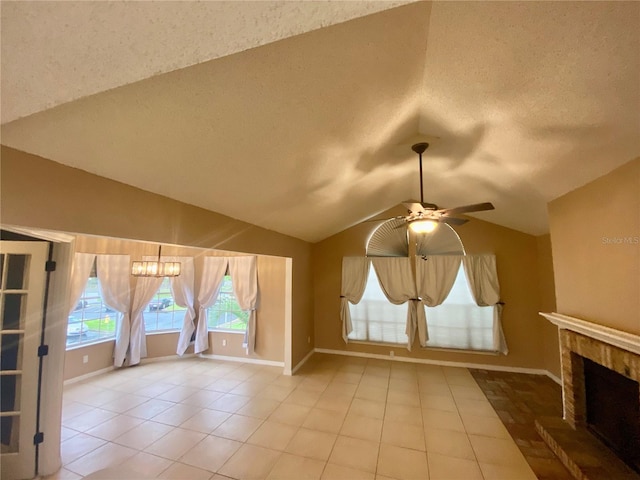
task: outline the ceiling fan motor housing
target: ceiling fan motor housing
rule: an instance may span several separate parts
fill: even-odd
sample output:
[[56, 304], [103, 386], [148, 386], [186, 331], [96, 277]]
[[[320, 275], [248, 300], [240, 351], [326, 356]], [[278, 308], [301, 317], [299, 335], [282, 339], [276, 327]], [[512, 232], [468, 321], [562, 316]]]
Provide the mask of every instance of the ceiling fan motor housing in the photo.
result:
[[411, 147], [413, 151], [419, 154], [422, 154], [429, 147], [429, 143], [425, 142], [421, 142], [413, 145]]

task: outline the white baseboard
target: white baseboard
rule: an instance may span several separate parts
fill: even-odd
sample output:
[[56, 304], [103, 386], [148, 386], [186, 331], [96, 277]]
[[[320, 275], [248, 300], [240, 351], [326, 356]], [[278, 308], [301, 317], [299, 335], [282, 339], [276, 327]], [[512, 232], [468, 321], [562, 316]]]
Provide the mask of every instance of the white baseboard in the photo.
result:
[[316, 349], [312, 349], [291, 371], [291, 375], [295, 374], [297, 370], [299, 370], [309, 359], [317, 350]]
[[89, 378], [97, 376], [115, 370], [115, 366], [111, 366], [82, 375], [65, 380], [62, 384], [65, 386], [80, 382]]
[[181, 356], [176, 354], [158, 357], [147, 358], [147, 357], [141, 359], [140, 363], [141, 365], [146, 364], [159, 362], [171, 360], [176, 360], [182, 358], [186, 358], [197, 357], [196, 354], [191, 353], [189, 354], [185, 354]]
[[198, 356], [202, 358], [243, 363], [257, 364], [260, 365], [281, 367], [284, 368], [284, 362], [275, 361], [258, 359], [252, 358], [240, 357], [226, 356], [214, 354], [199, 354]]
[[[406, 357], [393, 357], [385, 355], [362, 352], [345, 351], [320, 348], [314, 348], [292, 369], [290, 375], [295, 374], [311, 357], [315, 353], [319, 353], [377, 359], [412, 363], [469, 368], [540, 375], [545, 375], [558, 384], [562, 385], [561, 379], [547, 370], [519, 367], [481, 364], [462, 362], [441, 361], [426, 359]], [[284, 362], [209, 354], [186, 354], [181, 357], [174, 355], [141, 359], [141, 364], [145, 364], [188, 357], [197, 357], [218, 360], [280, 367], [284, 367]], [[115, 367], [111, 366], [63, 381], [65, 386], [80, 382], [89, 378], [113, 371]]]
[[403, 362], [444, 366], [469, 368], [496, 371], [542, 375], [547, 376], [559, 384], [561, 384], [561, 380], [550, 372], [544, 369], [537, 369], [522, 367], [517, 367], [474, 363], [445, 361], [408, 357], [400, 357], [385, 355], [360, 352], [315, 348], [313, 352], [337, 355], [350, 356]]

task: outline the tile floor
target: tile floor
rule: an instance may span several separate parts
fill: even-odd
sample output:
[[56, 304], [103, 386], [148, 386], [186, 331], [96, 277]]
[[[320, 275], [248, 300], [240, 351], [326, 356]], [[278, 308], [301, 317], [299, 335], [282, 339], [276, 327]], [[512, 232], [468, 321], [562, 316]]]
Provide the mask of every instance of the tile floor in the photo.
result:
[[[570, 480], [574, 478], [536, 431], [535, 420], [541, 418], [562, 418], [562, 387], [546, 376], [507, 372], [479, 370], [469, 370], [520, 449], [539, 480]], [[590, 464], [598, 463], [590, 459]]]
[[132, 480], [153, 478], [201, 480], [244, 479], [400, 480], [405, 479], [524, 480], [537, 478], [493, 408], [467, 369], [315, 354], [294, 377], [282, 376], [280, 368], [217, 361], [192, 357], [146, 364], [105, 374], [65, 387], [62, 429], [62, 469], [47, 480], [102, 479]]

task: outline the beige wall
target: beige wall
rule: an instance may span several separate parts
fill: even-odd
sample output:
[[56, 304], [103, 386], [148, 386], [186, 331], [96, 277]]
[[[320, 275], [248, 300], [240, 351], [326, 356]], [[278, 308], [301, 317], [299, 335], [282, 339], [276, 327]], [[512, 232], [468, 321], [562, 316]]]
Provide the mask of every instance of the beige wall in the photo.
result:
[[[541, 312], [556, 312], [556, 307], [555, 288], [552, 253], [550, 234], [537, 237], [538, 268], [540, 305], [539, 308]], [[544, 355], [544, 368], [559, 378], [561, 374], [558, 328], [539, 315], [538, 320], [540, 327], [542, 344]]]
[[558, 312], [638, 335], [640, 331], [640, 157], [600, 178], [549, 203], [550, 226]]
[[292, 365], [300, 361], [311, 349], [306, 337], [313, 336], [313, 320], [311, 278], [311, 245], [306, 242], [154, 194], [53, 162], [49, 160], [2, 146], [1, 153], [0, 198], [3, 224], [82, 234], [156, 242], [202, 248], [292, 258]]
[[[113, 361], [114, 341], [108, 341], [92, 345], [89, 345], [68, 350], [65, 353], [64, 380], [68, 380], [83, 375], [95, 372], [113, 366]], [[84, 363], [83, 359], [86, 355], [87, 363]]]
[[[341, 261], [344, 256], [365, 255], [365, 242], [377, 224], [367, 223], [356, 226], [329, 238], [313, 246], [314, 291], [316, 348], [373, 353], [387, 355], [392, 348], [397, 356], [406, 356], [437, 361], [448, 361], [544, 369], [544, 360], [539, 348], [541, 336], [540, 321], [538, 314], [540, 289], [538, 274], [537, 242], [536, 237], [475, 219], [467, 224], [457, 229], [467, 253], [496, 253], [502, 299], [506, 304], [503, 315], [503, 325], [510, 351], [509, 356], [451, 352], [417, 348], [410, 353], [403, 347], [394, 348], [350, 343], [346, 346], [341, 337], [341, 324], [339, 315], [341, 271]], [[391, 216], [402, 211], [389, 210]]]

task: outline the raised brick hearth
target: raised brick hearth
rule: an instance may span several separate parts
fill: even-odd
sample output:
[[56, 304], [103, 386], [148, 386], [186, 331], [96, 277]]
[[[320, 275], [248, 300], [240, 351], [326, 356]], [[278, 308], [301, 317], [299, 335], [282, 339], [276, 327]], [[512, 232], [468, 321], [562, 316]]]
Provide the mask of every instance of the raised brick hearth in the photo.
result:
[[[581, 479], [612, 478], [640, 478], [638, 474], [634, 472], [623, 463], [617, 461], [608, 448], [587, 431], [587, 403], [585, 383], [585, 358], [636, 382], [640, 382], [640, 337], [562, 315], [554, 314], [542, 314], [559, 327], [559, 333], [561, 356], [564, 422], [558, 418], [546, 418], [537, 422], [537, 430], [549, 446], [576, 478]], [[640, 400], [640, 389], [637, 394]]]

